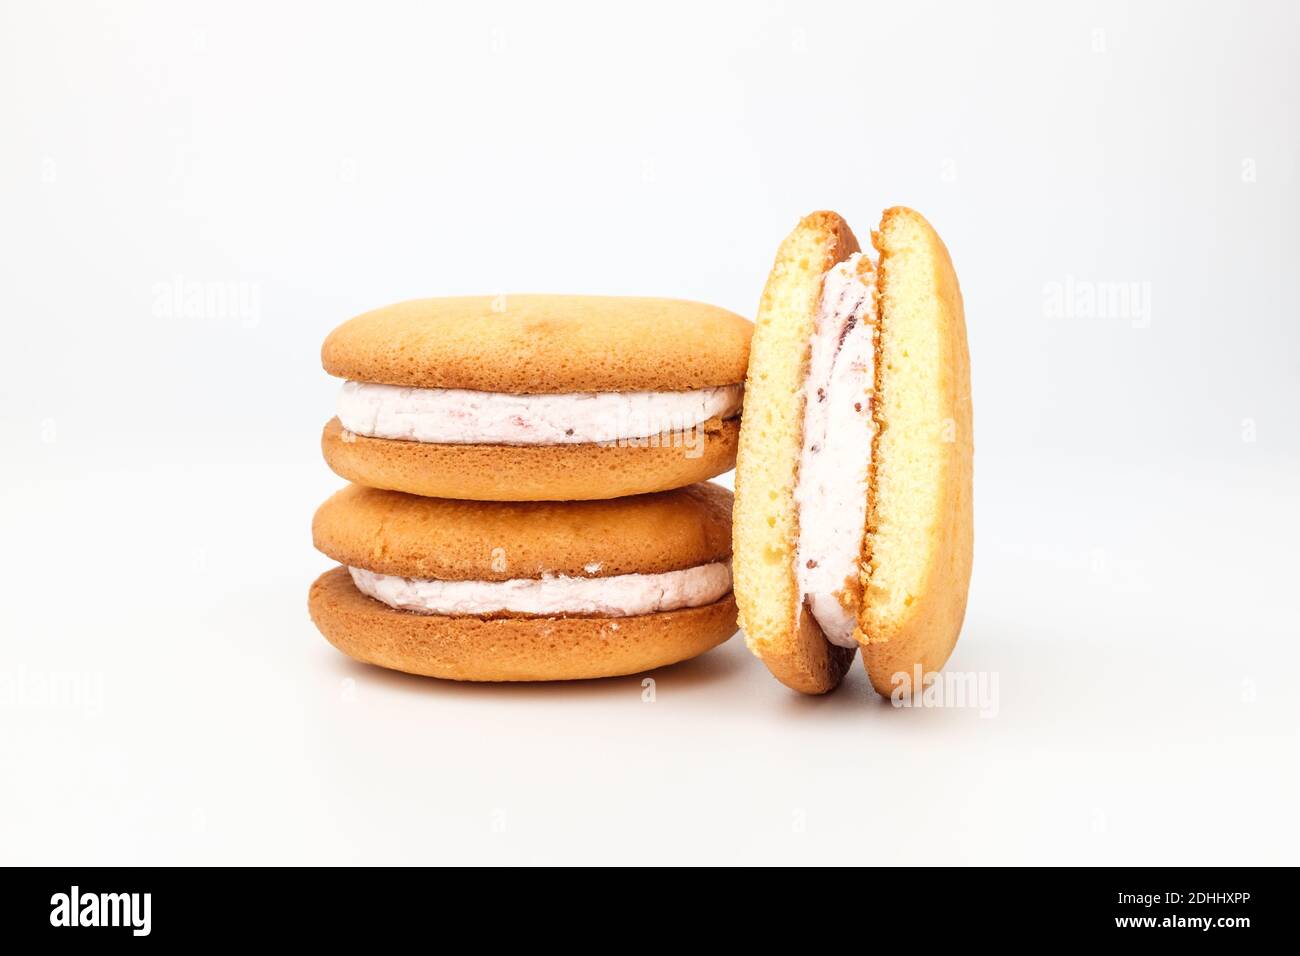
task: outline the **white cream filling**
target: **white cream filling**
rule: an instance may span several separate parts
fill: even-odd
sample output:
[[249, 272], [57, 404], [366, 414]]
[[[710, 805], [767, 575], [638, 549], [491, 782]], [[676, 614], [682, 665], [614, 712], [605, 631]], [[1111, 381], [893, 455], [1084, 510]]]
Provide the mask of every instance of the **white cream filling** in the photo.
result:
[[873, 398], [877, 308], [874, 270], [860, 273], [860, 252], [827, 271], [817, 314], [806, 385], [803, 442], [795, 498], [799, 511], [800, 529], [794, 570], [801, 598], [830, 642], [843, 647], [857, 647], [853, 635], [856, 625], [856, 608], [845, 609], [840, 596], [858, 574], [867, 516], [868, 480], [874, 425], [870, 407]]
[[343, 384], [337, 403], [337, 414], [345, 430], [363, 436], [434, 443], [543, 445], [606, 442], [688, 432], [712, 418], [730, 418], [739, 412], [744, 387], [740, 384], [674, 392], [624, 392], [544, 394], [508, 394], [456, 389], [417, 388], [350, 381]]
[[632, 574], [585, 578], [558, 575], [500, 581], [417, 579], [381, 574], [360, 568], [348, 567], [354, 584], [363, 593], [395, 608], [429, 614], [452, 615], [476, 615], [506, 612], [547, 616], [565, 614], [625, 617], [702, 606], [716, 602], [730, 592], [732, 586], [730, 561], [723, 561], [658, 574]]

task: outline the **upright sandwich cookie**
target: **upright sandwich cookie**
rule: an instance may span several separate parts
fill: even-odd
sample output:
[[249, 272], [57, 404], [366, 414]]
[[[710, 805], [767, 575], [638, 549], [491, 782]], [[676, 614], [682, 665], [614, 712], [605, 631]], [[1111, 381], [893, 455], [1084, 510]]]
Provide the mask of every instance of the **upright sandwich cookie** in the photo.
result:
[[312, 530], [316, 547], [343, 565], [322, 575], [311, 587], [308, 610], [327, 640], [354, 659], [410, 673], [470, 681], [510, 681], [596, 678], [641, 672], [696, 656], [729, 638], [736, 630], [736, 606], [730, 589], [731, 493], [719, 486], [703, 483], [672, 491], [606, 501], [497, 503], [426, 498], [352, 485], [334, 495], [316, 513]]
[[902, 207], [887, 210], [873, 239], [878, 261], [863, 253], [845, 221], [833, 212], [817, 212], [803, 219], [780, 247], [760, 303], [746, 388], [746, 410], [737, 465], [734, 538], [736, 598], [748, 645], [782, 682], [805, 693], [823, 693], [838, 685], [860, 646], [872, 685], [890, 694], [896, 674], [930, 673], [942, 667], [955, 645], [964, 615], [972, 558], [972, 444], [969, 363], [961, 293], [947, 250], [926, 219]]
[[321, 351], [325, 371], [347, 380], [321, 440], [326, 461], [339, 475], [366, 485], [429, 496], [481, 500], [566, 500], [608, 498], [681, 487], [726, 471], [734, 466], [751, 323], [725, 310], [693, 302], [646, 298], [522, 295], [414, 300], [354, 317], [328, 336]]

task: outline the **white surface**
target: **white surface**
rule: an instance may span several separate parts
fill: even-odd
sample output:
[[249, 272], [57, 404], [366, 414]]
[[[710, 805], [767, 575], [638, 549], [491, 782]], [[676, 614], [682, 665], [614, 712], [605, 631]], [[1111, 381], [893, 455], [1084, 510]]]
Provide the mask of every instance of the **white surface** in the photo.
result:
[[[1294, 7], [1095, 4], [1077, 9], [734, 5], [578, 10], [228, 5], [213, 15], [162, 4], [68, 7], [28, 3], [0, 9], [0, 261], [5, 370], [0, 381], [0, 862], [286, 862], [1300, 862], [1300, 628], [1294, 606], [1300, 475], [1294, 264], [1300, 258]], [[837, 207], [864, 237], [889, 202], [913, 204], [940, 228], [960, 272], [970, 324], [977, 454], [977, 556], [969, 613], [952, 668], [998, 676], [997, 716], [966, 709], [897, 710], [870, 696], [860, 670], [828, 699], [804, 700], [778, 686], [736, 640], [695, 662], [657, 672], [653, 704], [636, 678], [557, 686], [457, 686], [352, 665], [319, 638], [304, 612], [307, 584], [330, 563], [310, 548], [310, 514], [337, 485], [316, 445], [338, 384], [318, 369], [318, 345], [333, 325], [365, 309], [418, 295], [542, 291], [694, 297], [751, 315], [777, 244], [802, 212]], [[1088, 298], [1131, 281], [1136, 298], [1108, 312]], [[836, 150], [799, 133], [835, 127]]]
[[426, 389], [349, 381], [342, 384], [335, 407], [344, 429], [366, 436], [427, 442], [534, 445], [606, 442], [693, 430], [713, 417], [732, 418], [741, 405], [743, 385], [736, 385], [675, 392], [625, 392], [570, 394], [518, 395], [456, 389]]
[[484, 581], [416, 579], [379, 573], [350, 566], [349, 572], [358, 590], [393, 607], [425, 613], [474, 615], [505, 611], [536, 615], [589, 614], [616, 617], [642, 615], [715, 603], [731, 591], [731, 563], [723, 561], [666, 572], [651, 574], [628, 574], [587, 578], [548, 574], [540, 578]]

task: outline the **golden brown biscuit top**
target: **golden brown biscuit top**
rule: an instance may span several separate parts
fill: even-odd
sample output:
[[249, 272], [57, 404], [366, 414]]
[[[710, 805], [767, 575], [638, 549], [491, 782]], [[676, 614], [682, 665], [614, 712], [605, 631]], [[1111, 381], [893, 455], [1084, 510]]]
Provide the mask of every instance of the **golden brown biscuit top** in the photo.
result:
[[695, 302], [655, 298], [541, 295], [415, 299], [368, 312], [346, 322], [329, 334], [322, 348], [322, 366], [332, 375], [359, 381], [430, 388], [455, 388], [519, 394], [612, 391], [654, 391], [683, 390], [740, 383], [744, 379], [753, 324], [728, 310]]
[[579, 577], [602, 577], [633, 573], [662, 573], [727, 559], [731, 548], [731, 492], [715, 484], [699, 483], [681, 489], [626, 498], [576, 502], [479, 502], [429, 498], [351, 485], [336, 493], [319, 508], [312, 523], [315, 547], [340, 563], [381, 573], [418, 578], [497, 581], [554, 574]]

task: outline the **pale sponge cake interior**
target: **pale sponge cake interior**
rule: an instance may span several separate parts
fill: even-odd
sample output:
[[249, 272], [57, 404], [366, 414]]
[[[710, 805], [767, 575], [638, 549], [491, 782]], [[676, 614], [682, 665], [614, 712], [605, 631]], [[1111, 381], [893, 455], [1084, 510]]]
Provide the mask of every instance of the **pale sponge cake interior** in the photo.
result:
[[855, 651], [830, 645], [810, 616], [801, 612], [793, 565], [798, 536], [798, 514], [793, 499], [802, 442], [803, 405], [802, 394], [815, 315], [826, 270], [861, 249], [857, 240], [842, 218], [828, 211], [806, 216], [781, 245], [760, 302], [751, 349], [737, 466], [733, 564], [740, 621], [749, 646], [785, 684], [807, 693], [824, 693], [837, 685], [850, 664]]
[[865, 660], [873, 686], [888, 695], [895, 672], [911, 673], [918, 663], [925, 674], [943, 667], [956, 641], [964, 614], [972, 560], [972, 428], [969, 361], [962, 297], [948, 251], [929, 223], [912, 209], [888, 209], [873, 240], [880, 254], [879, 279], [882, 317], [878, 351], [874, 475], [862, 572], [865, 600], [859, 620]]

